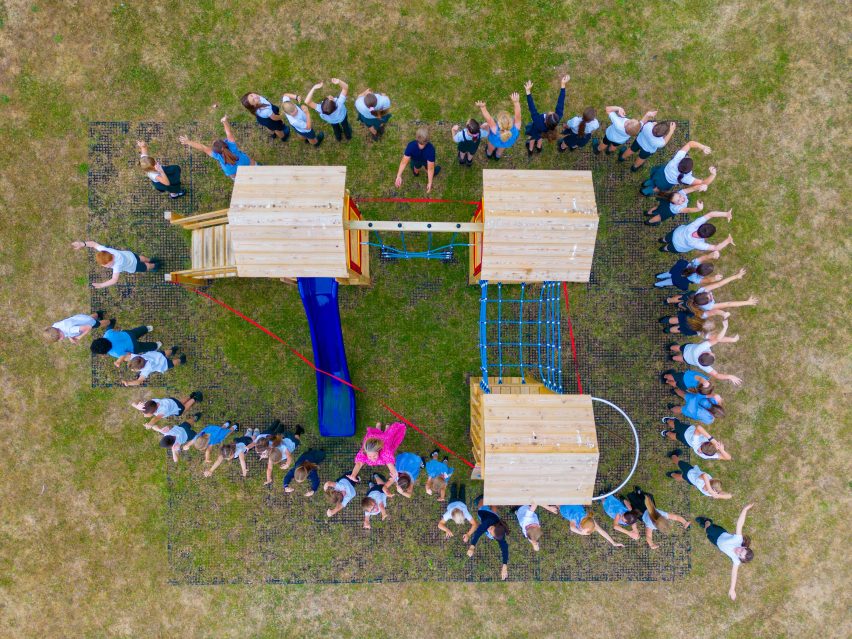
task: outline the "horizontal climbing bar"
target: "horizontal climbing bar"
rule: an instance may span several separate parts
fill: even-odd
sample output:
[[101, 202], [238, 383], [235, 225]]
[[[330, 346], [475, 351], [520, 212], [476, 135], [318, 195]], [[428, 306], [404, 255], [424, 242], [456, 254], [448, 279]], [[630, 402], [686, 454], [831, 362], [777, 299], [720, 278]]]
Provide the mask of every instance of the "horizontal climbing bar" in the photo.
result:
[[422, 232], [483, 232], [484, 223], [428, 222], [390, 221], [350, 220], [344, 222], [344, 228], [354, 230], [393, 231]]

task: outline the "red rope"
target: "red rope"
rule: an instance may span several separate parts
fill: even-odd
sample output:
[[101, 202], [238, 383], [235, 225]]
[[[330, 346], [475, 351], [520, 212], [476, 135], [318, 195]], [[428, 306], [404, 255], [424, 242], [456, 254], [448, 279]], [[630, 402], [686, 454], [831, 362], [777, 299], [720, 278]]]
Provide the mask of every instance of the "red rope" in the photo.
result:
[[[424, 198], [387, 198], [365, 197], [363, 198], [357, 198], [356, 202], [381, 202], [404, 203], [458, 203], [472, 205], [479, 205], [480, 201], [473, 201], [446, 199]], [[356, 198], [350, 198], [350, 200], [354, 200]]]
[[583, 394], [583, 390], [578, 363], [578, 359], [570, 313], [569, 297], [567, 284], [564, 280], [562, 283], [563, 291], [563, 295], [565, 302], [570, 341], [576, 376], [577, 385], [579, 394]]
[[[184, 287], [228, 310], [284, 345], [295, 355], [314, 370], [335, 380], [359, 392], [367, 394], [366, 390], [355, 385], [350, 382], [319, 368], [309, 359], [296, 349], [291, 346], [282, 338], [256, 321], [236, 309], [216, 298], [195, 288], [180, 284]], [[381, 405], [392, 414], [445, 451], [453, 455], [469, 467], [474, 469], [475, 465], [462, 456], [433, 438], [412, 422], [380, 400]]]

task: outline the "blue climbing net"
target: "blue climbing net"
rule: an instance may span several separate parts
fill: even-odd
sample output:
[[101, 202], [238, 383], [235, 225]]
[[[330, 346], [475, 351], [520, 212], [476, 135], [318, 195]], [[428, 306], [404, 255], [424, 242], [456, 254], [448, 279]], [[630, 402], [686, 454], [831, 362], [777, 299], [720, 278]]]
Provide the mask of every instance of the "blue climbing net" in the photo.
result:
[[[380, 257], [384, 259], [433, 259], [447, 261], [452, 261], [454, 254], [454, 249], [458, 247], [469, 247], [468, 234], [459, 232], [452, 233], [449, 242], [441, 244], [435, 241], [433, 232], [416, 232], [415, 235], [425, 236], [425, 247], [422, 238], [415, 238], [407, 237], [404, 230], [391, 232], [399, 237], [399, 245], [390, 244], [385, 241], [385, 236], [377, 230], [371, 229], [368, 232], [368, 241], [362, 243], [363, 245], [379, 247], [380, 251]], [[465, 241], [457, 241], [460, 235]]]
[[512, 298], [504, 297], [503, 284], [497, 283], [495, 297], [493, 284], [489, 295], [489, 283], [482, 279], [480, 305], [480, 349], [482, 380], [480, 384], [484, 392], [491, 392], [490, 384], [495, 376], [498, 384], [502, 383], [504, 375], [519, 376], [526, 384], [526, 376], [532, 373], [548, 388], [558, 393], [563, 393], [561, 321], [561, 294], [559, 282], [545, 282], [538, 286], [520, 284], [519, 296]]

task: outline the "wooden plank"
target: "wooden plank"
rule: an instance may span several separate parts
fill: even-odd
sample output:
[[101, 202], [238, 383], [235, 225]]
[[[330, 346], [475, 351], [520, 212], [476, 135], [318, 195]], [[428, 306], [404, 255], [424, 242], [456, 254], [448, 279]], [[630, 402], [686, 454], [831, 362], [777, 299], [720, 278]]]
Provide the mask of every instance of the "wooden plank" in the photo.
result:
[[191, 264], [193, 268], [203, 268], [203, 230], [193, 230], [191, 236]]
[[482, 232], [484, 223], [429, 222], [395, 221], [353, 220], [344, 222], [344, 227], [355, 230], [397, 231], [416, 232]]
[[290, 277], [318, 277], [343, 278], [347, 276], [347, 270], [345, 266], [295, 265], [243, 265], [237, 264], [237, 272], [239, 277], [269, 277], [273, 278]]

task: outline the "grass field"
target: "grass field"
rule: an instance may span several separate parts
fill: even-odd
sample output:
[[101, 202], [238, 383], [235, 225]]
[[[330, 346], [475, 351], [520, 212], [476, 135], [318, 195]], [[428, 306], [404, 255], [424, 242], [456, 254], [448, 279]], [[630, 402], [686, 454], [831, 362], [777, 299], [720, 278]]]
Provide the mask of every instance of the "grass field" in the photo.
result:
[[[843, 381], [849, 374], [849, 192], [842, 131], [849, 129], [848, 15], [843, 3], [712, 2], [580, 5], [545, 2], [312, 3], [286, 6], [275, 3], [22, 3], [0, 2], [0, 181], [3, 320], [0, 377], [11, 449], [4, 458], [0, 512], [0, 635], [13, 637], [188, 636], [434, 636], [452, 624], [472, 636], [556, 636], [613, 633], [626, 622], [638, 636], [849, 636], [849, 569], [844, 516], [850, 504], [849, 415]], [[693, 533], [692, 573], [686, 579], [662, 583], [430, 584], [351, 586], [172, 586], [166, 556], [165, 463], [128, 410], [124, 389], [92, 388], [86, 349], [46, 348], [37, 329], [87, 306], [86, 260], [67, 246], [87, 229], [88, 122], [149, 119], [212, 128], [223, 113], [244, 119], [235, 99], [249, 88], [273, 95], [334, 75], [387, 92], [395, 99], [397, 120], [460, 121], [472, 114], [475, 98], [495, 105], [531, 76], [540, 101], [550, 100], [558, 73], [570, 72], [568, 111], [619, 102], [634, 113], [648, 107], [692, 123], [691, 136], [710, 145], [721, 176], [704, 199], [711, 209], [733, 207], [736, 246], [722, 259], [726, 273], [746, 264], [750, 276], [725, 290], [725, 299], [757, 294], [762, 306], [733, 318], [743, 342], [724, 351], [724, 366], [747, 380], [741, 391], [725, 390], [732, 411], [718, 430], [737, 460], [723, 470], [734, 486], [735, 500], [705, 509], [728, 526], [746, 500], [758, 502], [748, 521], [758, 557], [742, 570], [738, 601], [727, 600], [728, 562]], [[395, 161], [363, 169], [391, 185]], [[236, 291], [232, 301], [265, 291]]]

